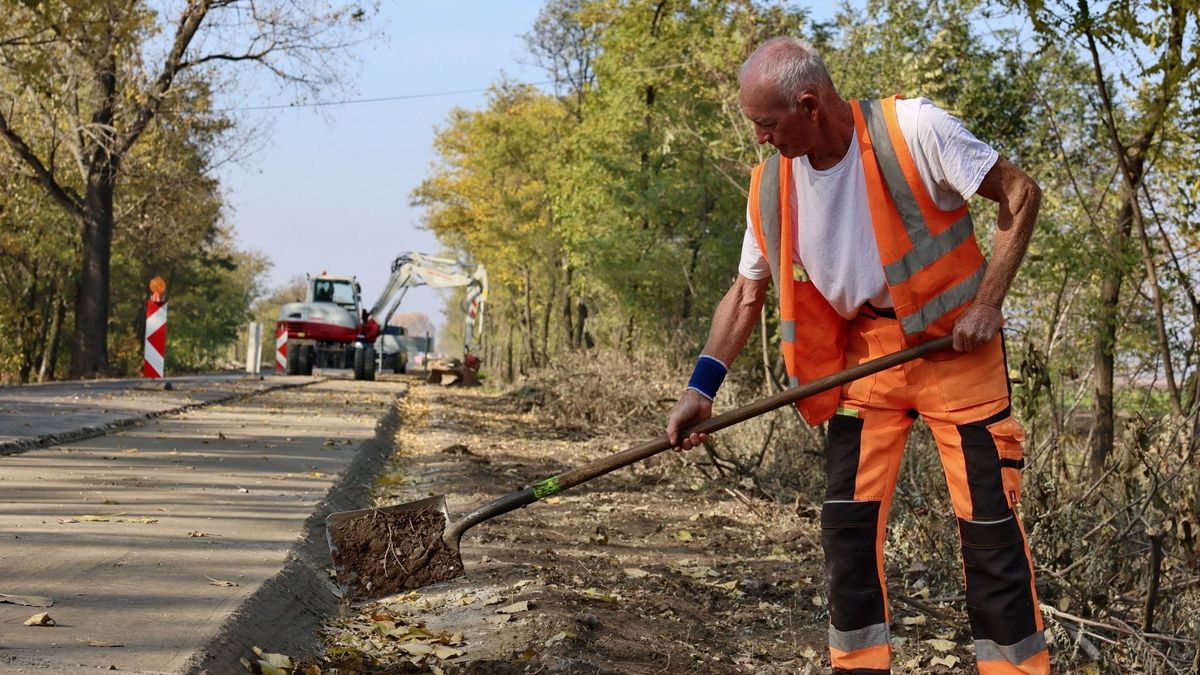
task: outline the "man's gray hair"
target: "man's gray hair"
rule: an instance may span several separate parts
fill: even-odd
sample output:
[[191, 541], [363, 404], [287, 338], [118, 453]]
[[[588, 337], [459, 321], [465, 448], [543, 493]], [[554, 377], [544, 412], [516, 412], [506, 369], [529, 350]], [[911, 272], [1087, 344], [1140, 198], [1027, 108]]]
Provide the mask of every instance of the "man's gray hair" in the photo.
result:
[[739, 83], [743, 84], [746, 77], [753, 69], [762, 82], [773, 88], [788, 105], [790, 109], [794, 109], [798, 97], [805, 92], [833, 86], [832, 80], [821, 57], [811, 45], [800, 39], [792, 37], [775, 37], [761, 44], [743, 64], [739, 72]]

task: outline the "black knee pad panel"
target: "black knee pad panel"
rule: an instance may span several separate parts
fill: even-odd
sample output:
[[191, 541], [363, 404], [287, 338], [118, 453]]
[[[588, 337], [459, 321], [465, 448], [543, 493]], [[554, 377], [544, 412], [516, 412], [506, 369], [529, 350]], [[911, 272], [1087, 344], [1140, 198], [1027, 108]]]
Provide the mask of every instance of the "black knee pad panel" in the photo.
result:
[[836, 629], [843, 631], [856, 630], [884, 622], [885, 617], [883, 589], [878, 575], [876, 539], [881, 503], [876, 501], [857, 502], [826, 502], [822, 508], [821, 519], [826, 578], [829, 588], [829, 603], [831, 622]]
[[976, 639], [990, 639], [1002, 645], [1013, 645], [1036, 632], [1036, 608], [1033, 601], [1030, 566], [1022, 533], [1016, 518], [1010, 513], [1010, 517], [996, 522], [959, 521], [966, 582], [966, 600], [972, 631]]

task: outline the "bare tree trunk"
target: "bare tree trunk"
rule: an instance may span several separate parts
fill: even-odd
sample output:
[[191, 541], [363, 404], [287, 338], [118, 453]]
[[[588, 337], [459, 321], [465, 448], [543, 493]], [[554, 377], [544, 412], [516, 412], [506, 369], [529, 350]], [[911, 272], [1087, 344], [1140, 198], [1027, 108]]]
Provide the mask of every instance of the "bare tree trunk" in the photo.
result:
[[553, 310], [557, 293], [557, 285], [558, 277], [557, 270], [552, 270], [550, 277], [550, 286], [547, 293], [542, 320], [541, 343], [541, 353], [545, 362], [549, 362], [549, 339], [551, 318], [553, 314]]
[[21, 294], [23, 301], [18, 304], [22, 311], [18, 324], [19, 330], [18, 342], [20, 353], [20, 362], [18, 370], [18, 381], [24, 384], [29, 382], [33, 367], [34, 357], [42, 338], [35, 329], [35, 324], [41, 324], [44, 333], [45, 321], [36, 321], [36, 313], [38, 302], [39, 265], [35, 261], [31, 267], [28, 284]]
[[563, 331], [565, 336], [568, 349], [573, 351], [579, 347], [575, 334], [573, 323], [572, 301], [571, 292], [571, 285], [573, 278], [573, 267], [564, 259], [562, 265], [564, 269], [565, 277], [562, 298]]
[[[532, 286], [531, 271], [528, 265], [524, 269], [523, 307], [522, 328], [525, 347], [528, 355], [528, 363], [533, 366], [537, 365], [536, 345], [536, 333], [533, 322], [532, 301]], [[523, 367], [527, 360], [522, 358]], [[520, 372], [525, 373], [524, 366]]]
[[592, 346], [587, 338], [587, 334], [585, 330], [589, 312], [586, 302], [580, 300], [576, 306], [577, 312], [577, 318], [573, 340], [577, 348], [589, 349]]
[[66, 303], [65, 293], [61, 289], [54, 293], [54, 313], [48, 336], [45, 343], [38, 375], [38, 382], [54, 381], [58, 354], [62, 331], [62, 324], [65, 317]]
[[1142, 631], [1150, 633], [1155, 632], [1153, 624], [1158, 601], [1163, 551], [1163, 541], [1164, 535], [1160, 534], [1150, 535], [1150, 556], [1148, 561], [1147, 594], [1143, 609], [1143, 620]]
[[89, 159], [83, 210], [82, 268], [75, 312], [74, 341], [70, 370], [71, 378], [108, 372], [107, 327], [110, 305], [110, 265], [114, 223], [113, 196], [119, 158], [112, 153], [115, 142], [113, 123], [117, 80], [115, 47], [109, 38], [105, 54], [95, 66], [96, 109], [91, 119], [99, 137]]
[[1131, 210], [1127, 203], [1119, 212], [1116, 225], [1110, 236], [1108, 262], [1102, 274], [1100, 294], [1100, 305], [1097, 313], [1095, 338], [1093, 344], [1095, 399], [1093, 406], [1093, 430], [1088, 463], [1092, 479], [1098, 479], [1103, 471], [1103, 463], [1112, 450], [1115, 436], [1114, 383], [1115, 359], [1115, 346], [1120, 319], [1119, 304], [1121, 289], [1125, 274], [1124, 263], [1124, 254], [1131, 224]]
[[506, 354], [505, 381], [511, 383], [514, 379], [514, 371], [513, 336], [514, 328], [510, 322], [508, 333], [508, 338], [506, 342]]

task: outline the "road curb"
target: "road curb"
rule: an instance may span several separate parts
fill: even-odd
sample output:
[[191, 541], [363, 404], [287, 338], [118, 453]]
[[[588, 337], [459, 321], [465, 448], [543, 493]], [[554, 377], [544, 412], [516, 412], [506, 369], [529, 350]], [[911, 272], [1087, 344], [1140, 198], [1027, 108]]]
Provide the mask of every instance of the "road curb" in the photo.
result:
[[306, 520], [300, 538], [288, 555], [280, 572], [264, 582], [229, 618], [216, 636], [208, 641], [184, 666], [180, 671], [197, 675], [224, 675], [241, 670], [239, 659], [252, 657], [252, 647], [257, 646], [266, 651], [294, 655], [310, 654], [322, 650], [319, 635], [326, 619], [336, 611], [341, 602], [327, 571], [331, 566], [325, 530], [325, 519], [330, 513], [366, 507], [376, 478], [384, 468], [393, 451], [391, 439], [400, 424], [398, 404], [409, 392], [408, 387], [399, 393], [386, 414], [377, 422], [374, 437], [363, 442], [353, 461], [331, 487], [318, 507]]
[[117, 420], [103, 425], [83, 427], [77, 430], [44, 435], [26, 439], [0, 442], [0, 457], [21, 454], [32, 450], [99, 437], [126, 430], [139, 426], [150, 420], [169, 415], [179, 414], [214, 405], [233, 402], [251, 397], [289, 389], [308, 386], [324, 381], [320, 378], [314, 378], [307, 381], [294, 383], [285, 383], [253, 391], [233, 393], [210, 400], [187, 404], [168, 409], [139, 414]]

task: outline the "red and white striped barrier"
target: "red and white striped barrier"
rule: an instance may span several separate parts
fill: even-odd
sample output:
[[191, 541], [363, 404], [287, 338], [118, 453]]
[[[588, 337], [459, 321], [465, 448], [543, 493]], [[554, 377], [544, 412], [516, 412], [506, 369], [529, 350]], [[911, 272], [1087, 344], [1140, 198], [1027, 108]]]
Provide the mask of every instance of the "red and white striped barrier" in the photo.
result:
[[156, 294], [147, 302], [143, 376], [150, 378], [162, 378], [164, 373], [164, 366], [167, 314], [167, 303]]
[[286, 372], [287, 360], [287, 330], [285, 325], [281, 321], [277, 326], [276, 342], [275, 361], [276, 371], [281, 371]]

